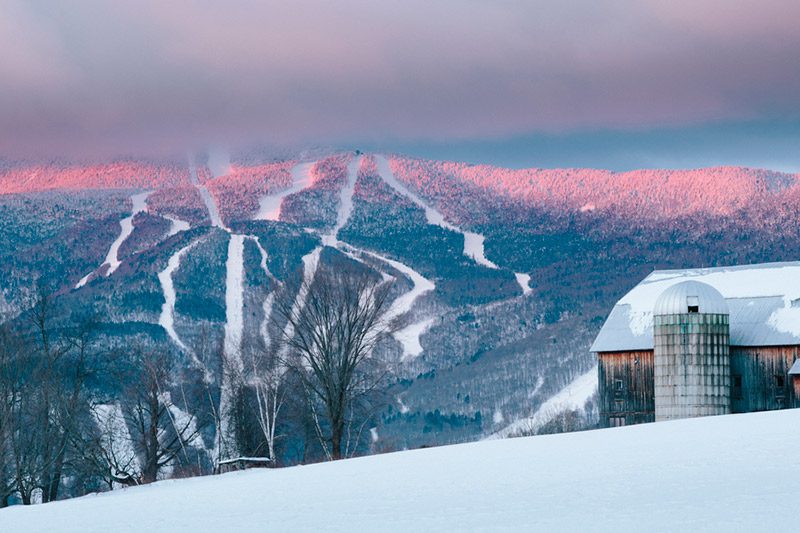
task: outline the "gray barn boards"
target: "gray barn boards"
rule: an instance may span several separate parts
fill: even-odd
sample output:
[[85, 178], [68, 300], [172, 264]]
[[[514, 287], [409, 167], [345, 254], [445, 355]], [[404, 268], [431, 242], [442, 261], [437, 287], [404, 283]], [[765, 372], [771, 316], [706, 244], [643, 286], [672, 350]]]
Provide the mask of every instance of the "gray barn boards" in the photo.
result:
[[774, 263], [761, 265], [653, 272], [616, 304], [591, 348], [598, 356], [599, 394], [601, 425], [606, 427], [680, 418], [800, 407], [800, 263]]

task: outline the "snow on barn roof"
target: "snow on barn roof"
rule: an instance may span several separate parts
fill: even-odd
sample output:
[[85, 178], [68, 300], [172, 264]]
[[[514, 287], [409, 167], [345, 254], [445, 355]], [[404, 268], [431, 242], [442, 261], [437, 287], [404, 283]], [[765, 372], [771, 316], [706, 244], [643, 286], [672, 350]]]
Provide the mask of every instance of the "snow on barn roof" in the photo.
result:
[[794, 361], [794, 363], [790, 369], [788, 374], [791, 375], [800, 375], [800, 359], [798, 359]]
[[593, 352], [644, 350], [653, 349], [653, 310], [657, 299], [667, 289], [686, 280], [700, 281], [713, 287], [724, 297], [730, 312], [730, 328], [731, 346], [771, 346], [800, 344], [800, 262], [786, 262], [726, 267], [654, 271], [623, 297], [612, 310], [591, 348]]

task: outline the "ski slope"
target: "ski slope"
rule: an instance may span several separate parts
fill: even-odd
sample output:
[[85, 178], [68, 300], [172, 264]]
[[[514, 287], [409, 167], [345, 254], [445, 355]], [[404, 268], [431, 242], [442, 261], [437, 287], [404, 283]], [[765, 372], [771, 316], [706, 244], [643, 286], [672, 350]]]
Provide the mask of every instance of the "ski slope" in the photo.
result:
[[[467, 231], [448, 222], [442, 213], [432, 207], [418, 195], [412, 191], [395, 177], [388, 160], [383, 156], [375, 155], [375, 161], [379, 175], [383, 181], [401, 195], [406, 197], [423, 210], [428, 224], [435, 225], [462, 235], [464, 239], [463, 254], [473, 260], [478, 264], [493, 269], [500, 269], [500, 267], [486, 257], [484, 244], [486, 236], [473, 232]], [[529, 286], [530, 276], [526, 274], [515, 273], [515, 277], [524, 296], [532, 291]]]
[[256, 220], [267, 220], [276, 221], [280, 220], [282, 203], [284, 198], [311, 186], [313, 183], [312, 169], [316, 163], [315, 161], [298, 164], [291, 171], [292, 183], [290, 187], [279, 192], [267, 194], [259, 199], [259, 209], [253, 218]]
[[800, 409], [685, 420], [561, 435], [499, 440], [388, 454], [343, 461], [282, 469], [240, 472], [219, 476], [170, 481], [43, 505], [0, 509], [0, 524], [8, 531], [134, 532], [275, 531], [474, 531], [481, 530], [552, 531], [791, 531], [796, 529], [797, 475], [800, 471], [800, 455], [793, 443], [800, 441]]
[[[119, 250], [121, 246], [133, 232], [133, 220], [137, 214], [146, 210], [147, 206], [146, 199], [153, 191], [142, 192], [131, 196], [132, 207], [132, 211], [130, 215], [120, 220], [120, 233], [111, 245], [103, 262], [100, 267], [107, 266], [104, 276], [110, 276], [121, 264], [118, 255]], [[82, 278], [74, 287], [76, 289], [83, 287], [93, 276], [95, 272], [93, 271]]]
[[180, 249], [170, 257], [166, 268], [157, 274], [165, 300], [163, 304], [158, 323], [162, 326], [174, 343], [183, 351], [188, 351], [187, 347], [179, 337], [174, 327], [174, 315], [176, 299], [176, 292], [174, 287], [173, 278], [174, 273], [180, 268], [181, 259], [200, 241], [194, 241]]
[[[522, 430], [537, 428], [551, 420], [559, 411], [583, 409], [586, 403], [598, 389], [598, 369], [595, 365], [591, 370], [577, 377], [563, 389], [543, 403], [531, 417], [523, 418], [513, 422], [488, 438], [505, 438]], [[542, 385], [540, 381], [536, 390]]]

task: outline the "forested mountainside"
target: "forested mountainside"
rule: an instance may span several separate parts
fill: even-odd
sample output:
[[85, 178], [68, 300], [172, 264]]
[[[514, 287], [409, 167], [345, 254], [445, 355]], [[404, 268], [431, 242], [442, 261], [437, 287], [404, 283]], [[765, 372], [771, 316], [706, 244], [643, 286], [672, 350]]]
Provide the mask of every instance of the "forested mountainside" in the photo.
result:
[[[377, 350], [388, 366], [384, 389], [352, 436], [354, 451], [365, 453], [475, 440], [502, 430], [514, 421], [531, 416], [546, 401], [595, 366], [588, 347], [615, 300], [653, 269], [795, 260], [800, 256], [800, 181], [796, 175], [733, 167], [680, 171], [515, 170], [388, 156], [339, 153], [312, 160], [234, 161], [228, 171], [215, 176], [204, 165], [131, 161], [101, 165], [5, 163], [0, 172], [0, 312], [8, 327], [20, 331], [30, 326], [29, 309], [42, 293], [52, 294], [51, 325], [55, 336], [81, 321], [93, 323], [91, 344], [119, 369], [94, 375], [85, 384], [95, 404], [107, 406], [95, 424], [113, 424], [124, 382], [119, 372], [135, 370], [143, 351], [163, 353], [171, 376], [169, 393], [176, 416], [190, 417], [200, 436], [177, 461], [185, 468], [208, 469], [221, 454], [219, 412], [234, 401], [224, 377], [226, 363], [248, 361], [248, 353], [276, 351], [281, 326], [274, 318], [271, 295], [294, 278], [312, 279], [319, 268], [354, 268], [395, 280], [389, 313], [397, 329]], [[299, 400], [287, 402], [277, 430], [276, 453], [283, 464], [323, 457]], [[257, 434], [231, 437], [227, 455], [264, 455], [264, 444]], [[120, 442], [133, 430], [124, 421], [116, 429]], [[248, 417], [246, 397], [238, 416]]]

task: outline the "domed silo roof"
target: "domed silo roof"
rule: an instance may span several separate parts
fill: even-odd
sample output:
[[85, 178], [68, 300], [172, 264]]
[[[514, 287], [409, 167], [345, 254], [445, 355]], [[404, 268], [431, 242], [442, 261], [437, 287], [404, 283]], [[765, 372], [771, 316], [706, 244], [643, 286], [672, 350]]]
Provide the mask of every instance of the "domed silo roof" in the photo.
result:
[[728, 306], [723, 296], [715, 288], [708, 284], [692, 280], [688, 280], [673, 285], [662, 292], [656, 301], [653, 311], [653, 315], [663, 315], [682, 314], [693, 312], [711, 314], [729, 314]]

